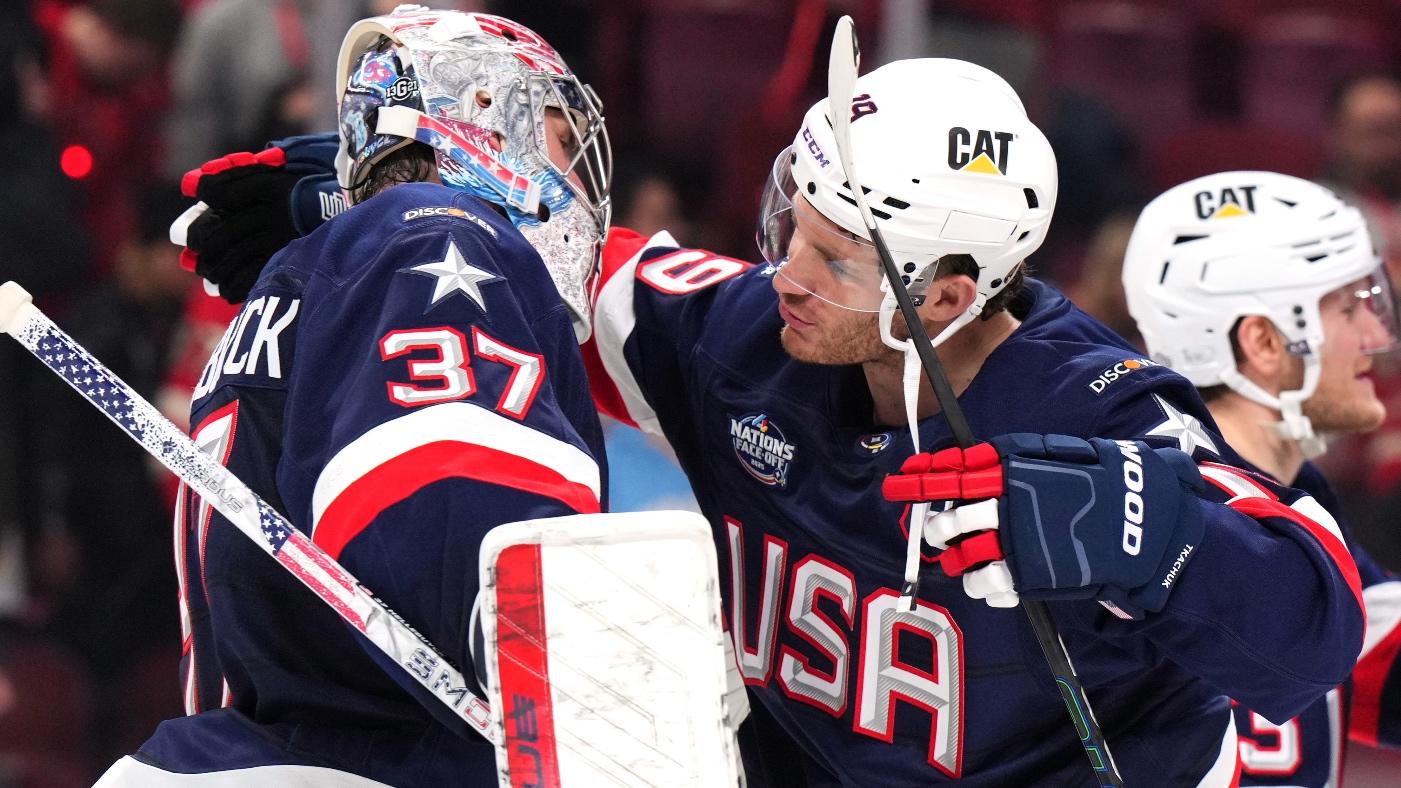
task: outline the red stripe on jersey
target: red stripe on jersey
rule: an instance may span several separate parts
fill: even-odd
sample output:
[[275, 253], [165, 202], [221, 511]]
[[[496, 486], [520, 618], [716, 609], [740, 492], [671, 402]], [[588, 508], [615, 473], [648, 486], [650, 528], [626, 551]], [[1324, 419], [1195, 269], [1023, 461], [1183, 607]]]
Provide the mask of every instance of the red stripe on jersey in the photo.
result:
[[1355, 597], [1360, 610], [1365, 611], [1360, 578], [1355, 562], [1347, 548], [1335, 534], [1291, 507], [1279, 501], [1262, 498], [1241, 498], [1227, 502], [1230, 507], [1253, 518], [1278, 517], [1287, 519], [1300, 525], [1314, 537], [1337, 566]]
[[1232, 489], [1227, 485], [1220, 481], [1210, 476], [1204, 474], [1203, 479], [1229, 496], [1236, 497], [1237, 491]]
[[[599, 353], [595, 334], [581, 346], [581, 350], [593, 398], [599, 411], [615, 419], [634, 427], [638, 426], [629, 413], [622, 395], [607, 372]], [[646, 247], [650, 239], [626, 228], [615, 227], [610, 230], [601, 255], [601, 269], [593, 295], [594, 302], [605, 285], [636, 256]]]
[[1401, 627], [1396, 627], [1364, 657], [1359, 661], [1353, 672], [1353, 692], [1350, 719], [1350, 738], [1372, 746], [1378, 746], [1382, 696], [1386, 681], [1389, 676], [1401, 650]]
[[362, 531], [384, 510], [431, 483], [450, 478], [465, 478], [511, 488], [555, 499], [579, 513], [599, 513], [599, 500], [589, 487], [569, 480], [554, 469], [525, 458], [495, 449], [454, 441], [437, 441], [413, 448], [375, 467], [346, 488], [328, 507], [316, 527], [313, 541], [337, 561], [346, 545]]
[[[1201, 462], [1200, 466], [1212, 468], [1228, 473], [1258, 491], [1260, 495], [1271, 500], [1279, 500], [1278, 496], [1251, 474], [1237, 467], [1211, 462]], [[1221, 487], [1234, 495], [1234, 491]], [[1217, 483], [1217, 487], [1223, 486]]]
[[609, 232], [601, 254], [601, 269], [598, 284], [599, 291], [621, 269], [647, 246], [650, 239], [630, 229], [614, 226]]
[[512, 786], [559, 786], [560, 781], [550, 685], [540, 545], [520, 544], [505, 548], [496, 559], [496, 583], [497, 621], [496, 646], [509, 774]]
[[590, 337], [580, 348], [586, 369], [586, 372], [595, 406], [601, 413], [635, 428], [639, 427], [629, 414], [621, 394], [609, 375], [599, 354], [595, 335]]

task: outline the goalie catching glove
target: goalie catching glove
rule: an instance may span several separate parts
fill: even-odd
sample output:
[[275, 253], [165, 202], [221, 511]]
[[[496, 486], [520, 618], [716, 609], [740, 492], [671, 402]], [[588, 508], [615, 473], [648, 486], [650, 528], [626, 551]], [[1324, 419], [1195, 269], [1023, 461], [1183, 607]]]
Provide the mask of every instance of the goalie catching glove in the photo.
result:
[[201, 202], [183, 215], [172, 229], [172, 241], [187, 247], [181, 254], [182, 266], [198, 274], [218, 289], [218, 294], [230, 303], [242, 303], [269, 258], [294, 239], [304, 236], [346, 207], [335, 176], [334, 161], [339, 144], [334, 134], [293, 136], [273, 143], [259, 153], [234, 153], [207, 162], [182, 177], [182, 193]]
[[915, 455], [883, 482], [884, 497], [895, 502], [951, 501], [949, 508], [929, 515], [922, 527], [925, 540], [941, 551], [938, 564], [951, 577], [963, 576], [965, 592], [996, 607], [1015, 607], [1020, 596], [1038, 600], [1099, 599], [1118, 613], [1136, 618], [1163, 609], [1172, 588], [1201, 539], [1205, 522], [1193, 494], [1204, 486], [1193, 459], [1177, 449], [1155, 449], [1141, 442], [1012, 433], [964, 450], [957, 448]]

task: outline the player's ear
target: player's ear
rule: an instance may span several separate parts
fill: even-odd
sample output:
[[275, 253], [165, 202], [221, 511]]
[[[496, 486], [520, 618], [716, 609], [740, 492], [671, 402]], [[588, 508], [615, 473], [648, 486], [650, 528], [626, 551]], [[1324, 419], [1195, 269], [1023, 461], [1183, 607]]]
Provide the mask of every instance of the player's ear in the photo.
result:
[[927, 321], [938, 323], [946, 323], [953, 320], [967, 310], [973, 303], [977, 295], [976, 283], [967, 274], [951, 273], [936, 278], [927, 289], [924, 302], [919, 309], [921, 316]]
[[1268, 391], [1275, 393], [1283, 389], [1292, 370], [1285, 338], [1271, 320], [1261, 314], [1243, 317], [1236, 326], [1234, 346], [1237, 350], [1237, 363], [1241, 373]]

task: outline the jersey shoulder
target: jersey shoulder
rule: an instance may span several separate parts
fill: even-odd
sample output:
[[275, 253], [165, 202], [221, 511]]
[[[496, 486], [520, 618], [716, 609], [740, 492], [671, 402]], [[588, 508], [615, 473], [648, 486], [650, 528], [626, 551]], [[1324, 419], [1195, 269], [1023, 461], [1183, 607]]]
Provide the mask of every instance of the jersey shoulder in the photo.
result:
[[1086, 436], [1132, 438], [1172, 417], [1175, 412], [1217, 431], [1193, 384], [1170, 369], [1156, 363], [1094, 318], [1083, 312], [1055, 288], [1033, 279], [1014, 310], [1022, 324], [988, 359], [975, 382], [995, 400], [1008, 398], [1029, 404], [1029, 411], [1045, 410], [1053, 412], [1059, 431]]
[[447, 256], [449, 241], [458, 248], [467, 263], [497, 275], [544, 273], [538, 254], [518, 231], [489, 205], [472, 196], [438, 184], [416, 183], [397, 185], [333, 218], [305, 237], [293, 242], [275, 257], [272, 266], [284, 281], [323, 279], [334, 289], [354, 280], [380, 280], [393, 274], [406, 257], [413, 257], [415, 248], [435, 240]]
[[598, 300], [601, 321], [623, 312], [637, 326], [627, 325], [636, 342], [654, 342], [695, 350], [742, 369], [749, 365], [743, 360], [757, 348], [768, 349], [777, 343], [754, 341], [761, 336], [775, 337], [781, 322], [774, 306], [776, 299], [767, 267], [701, 249], [682, 247], [667, 231], [647, 237], [625, 228], [613, 228], [603, 251], [603, 282]]
[[490, 318], [494, 310], [492, 303], [509, 303], [509, 310], [534, 317], [567, 311], [539, 254], [515, 227], [490, 205], [470, 195], [438, 184], [414, 183], [395, 186], [327, 222], [310, 235], [288, 247], [289, 260], [282, 261], [282, 278], [307, 281], [307, 297], [313, 309], [350, 310], [426, 315], [432, 312], [474, 322], [479, 312]]

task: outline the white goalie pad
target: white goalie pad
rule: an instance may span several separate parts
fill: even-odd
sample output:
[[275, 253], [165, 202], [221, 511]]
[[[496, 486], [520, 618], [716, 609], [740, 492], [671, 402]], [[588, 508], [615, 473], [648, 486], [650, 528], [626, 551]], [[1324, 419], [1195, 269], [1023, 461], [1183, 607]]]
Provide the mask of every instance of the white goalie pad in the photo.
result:
[[707, 521], [691, 512], [647, 512], [572, 516], [504, 524], [487, 533], [480, 552], [481, 622], [502, 786], [669, 786], [733, 786], [742, 784], [737, 742], [727, 718], [726, 673], [715, 548]]

